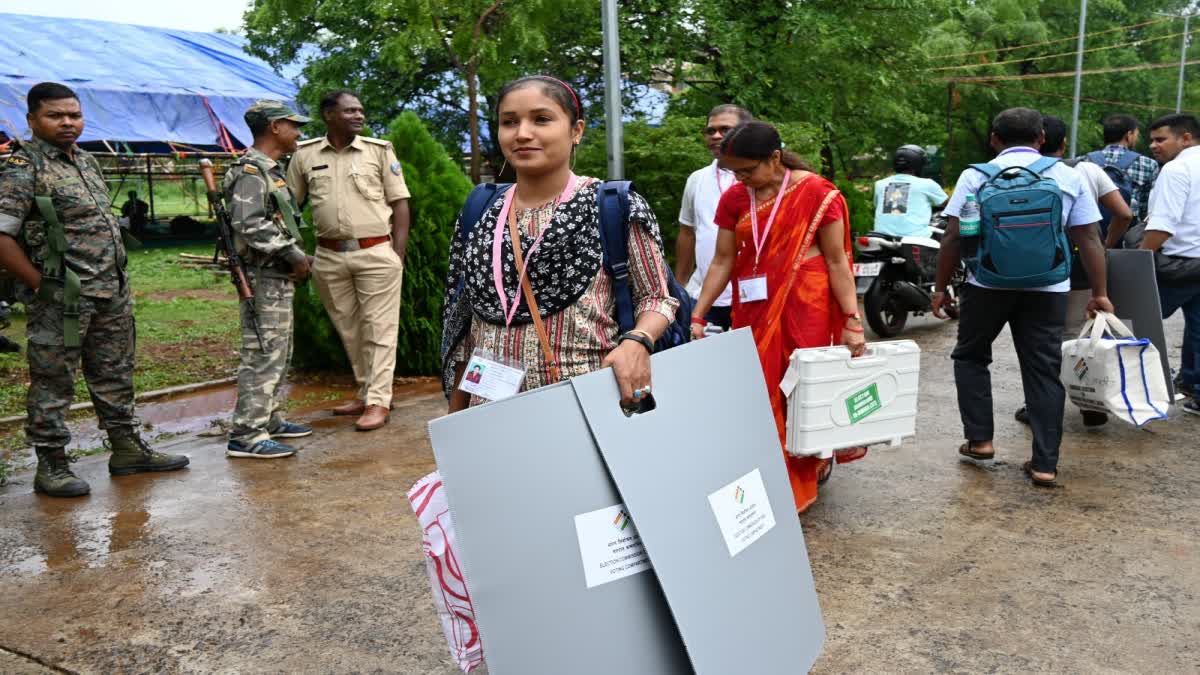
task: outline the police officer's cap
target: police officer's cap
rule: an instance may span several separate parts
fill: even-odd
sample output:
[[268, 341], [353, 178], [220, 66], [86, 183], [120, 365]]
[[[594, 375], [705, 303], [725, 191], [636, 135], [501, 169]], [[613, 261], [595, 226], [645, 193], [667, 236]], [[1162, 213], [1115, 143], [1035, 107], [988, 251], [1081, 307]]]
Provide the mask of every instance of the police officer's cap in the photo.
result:
[[252, 127], [257, 123], [268, 123], [275, 120], [284, 119], [303, 125], [311, 122], [310, 118], [299, 114], [287, 106], [284, 102], [276, 100], [258, 100], [248, 109], [244, 115], [245, 122]]

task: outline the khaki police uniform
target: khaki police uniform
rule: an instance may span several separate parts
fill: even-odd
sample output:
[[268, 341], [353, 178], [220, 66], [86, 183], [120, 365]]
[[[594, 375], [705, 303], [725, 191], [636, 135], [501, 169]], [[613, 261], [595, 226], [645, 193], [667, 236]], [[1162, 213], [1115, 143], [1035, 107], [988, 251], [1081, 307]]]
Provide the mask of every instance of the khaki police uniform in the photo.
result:
[[391, 142], [357, 135], [352, 143], [338, 152], [325, 137], [303, 141], [290, 162], [287, 180], [300, 204], [309, 199], [318, 240], [313, 269], [314, 283], [348, 353], [359, 388], [358, 398], [368, 405], [390, 406], [396, 354], [403, 264], [390, 242], [392, 204], [410, 196]]

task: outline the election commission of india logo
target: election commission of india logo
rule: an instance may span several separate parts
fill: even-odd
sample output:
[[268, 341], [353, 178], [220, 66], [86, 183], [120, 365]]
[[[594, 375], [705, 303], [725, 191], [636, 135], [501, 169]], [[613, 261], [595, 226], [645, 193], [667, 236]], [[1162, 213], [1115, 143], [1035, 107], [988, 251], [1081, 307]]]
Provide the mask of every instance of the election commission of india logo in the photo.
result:
[[739, 486], [737, 486], [734, 493], [734, 498], [736, 502], [740, 504], [744, 503], [745, 491]]
[[613, 522], [614, 527], [620, 531], [624, 530], [630, 525], [631, 521], [629, 517], [624, 510], [618, 511], [618, 513]]
[[1081, 380], [1085, 377], [1088, 371], [1086, 360], [1081, 358], [1075, 365], [1073, 369], [1078, 379]]

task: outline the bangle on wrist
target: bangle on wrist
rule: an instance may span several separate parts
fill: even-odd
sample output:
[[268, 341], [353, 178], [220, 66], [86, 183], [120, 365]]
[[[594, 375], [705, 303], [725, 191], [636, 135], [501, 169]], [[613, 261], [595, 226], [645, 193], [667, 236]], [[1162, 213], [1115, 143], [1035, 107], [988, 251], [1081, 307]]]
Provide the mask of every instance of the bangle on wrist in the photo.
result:
[[636, 329], [632, 329], [627, 333], [644, 336], [647, 339], [653, 344], [656, 340], [651, 334], [644, 330], [634, 328]]
[[855, 333], [864, 333], [866, 329], [860, 328], [856, 328], [845, 326], [843, 330], [849, 331]]
[[702, 317], [692, 316], [691, 318], [691, 322], [693, 325], [706, 326], [708, 322]]

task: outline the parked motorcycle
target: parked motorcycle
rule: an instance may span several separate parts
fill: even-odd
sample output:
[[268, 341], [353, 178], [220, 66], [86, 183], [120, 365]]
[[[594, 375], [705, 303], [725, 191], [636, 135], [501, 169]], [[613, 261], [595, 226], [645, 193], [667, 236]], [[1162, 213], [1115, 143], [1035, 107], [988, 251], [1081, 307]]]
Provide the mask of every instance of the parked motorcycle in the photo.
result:
[[[865, 318], [874, 333], [882, 338], [896, 337], [902, 331], [910, 315], [920, 316], [931, 311], [931, 300], [935, 284], [938, 253], [946, 222], [945, 218], [939, 214], [934, 217], [931, 227], [933, 233], [931, 237], [903, 237], [871, 231], [855, 238], [855, 248], [859, 253], [854, 269], [857, 292], [863, 297]], [[961, 262], [946, 291], [956, 300], [966, 277], [966, 265]], [[957, 306], [946, 309], [946, 313], [954, 320], [959, 316]]]

